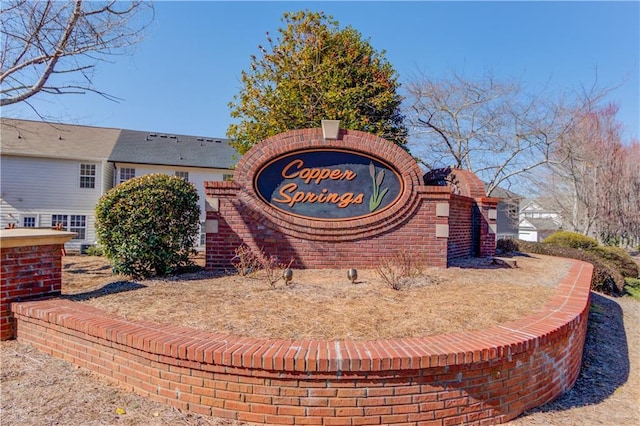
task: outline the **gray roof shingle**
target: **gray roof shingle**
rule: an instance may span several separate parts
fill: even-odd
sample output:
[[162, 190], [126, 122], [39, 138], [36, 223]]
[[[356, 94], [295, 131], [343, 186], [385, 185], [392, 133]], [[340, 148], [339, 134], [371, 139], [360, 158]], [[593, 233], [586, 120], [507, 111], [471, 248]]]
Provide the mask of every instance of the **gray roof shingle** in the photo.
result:
[[82, 126], [16, 119], [4, 118], [1, 118], [0, 149], [1, 154], [51, 158], [87, 160], [101, 161], [108, 158], [120, 133], [120, 129]]
[[1, 121], [0, 146], [0, 153], [6, 155], [19, 155], [36, 157], [102, 161], [106, 160], [115, 162], [157, 165], [230, 169], [234, 166], [240, 157], [234, 148], [230, 146], [228, 139], [166, 134], [150, 132], [54, 123], [8, 118], [3, 117]]
[[109, 157], [109, 161], [130, 163], [198, 167], [228, 169], [232, 168], [238, 160], [239, 156], [234, 148], [230, 146], [228, 139], [167, 134], [129, 130], [122, 130]]

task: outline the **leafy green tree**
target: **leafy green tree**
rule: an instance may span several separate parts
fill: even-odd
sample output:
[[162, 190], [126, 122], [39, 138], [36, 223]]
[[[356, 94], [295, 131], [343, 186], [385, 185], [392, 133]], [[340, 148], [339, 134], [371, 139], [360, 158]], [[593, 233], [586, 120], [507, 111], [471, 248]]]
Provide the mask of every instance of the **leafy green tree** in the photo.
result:
[[115, 187], [101, 197], [96, 207], [96, 227], [99, 241], [103, 248], [104, 254], [111, 262], [115, 272], [138, 278], [167, 275], [174, 272], [179, 267], [192, 265], [190, 255], [194, 253], [194, 246], [199, 224], [198, 192], [194, 186], [181, 178], [162, 174], [150, 174], [128, 180]]
[[287, 26], [279, 29], [280, 36], [275, 43], [267, 33], [268, 49], [260, 45], [261, 57], [251, 56], [251, 70], [242, 72], [241, 77], [244, 87], [229, 105], [231, 109], [231, 116], [240, 122], [229, 127], [227, 134], [240, 154], [244, 153], [255, 144], [266, 138], [288, 130], [300, 128], [319, 127], [321, 119], [339, 119], [343, 128], [370, 132], [401, 145], [405, 144], [407, 132], [400, 109], [402, 98], [396, 91], [399, 85], [396, 72], [384, 56], [384, 51], [376, 52], [367, 40], [363, 40], [361, 34], [350, 27], [340, 30], [337, 21], [321, 12], [300, 11], [295, 13], [285, 13], [282, 20]]

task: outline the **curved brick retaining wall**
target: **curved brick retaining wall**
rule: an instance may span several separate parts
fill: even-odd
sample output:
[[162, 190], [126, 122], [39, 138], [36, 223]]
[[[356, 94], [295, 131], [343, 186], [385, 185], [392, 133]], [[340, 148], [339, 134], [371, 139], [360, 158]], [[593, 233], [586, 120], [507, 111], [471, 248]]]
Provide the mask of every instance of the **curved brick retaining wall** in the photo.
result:
[[48, 353], [109, 377], [123, 387], [155, 400], [197, 413], [270, 424], [386, 424], [405, 423], [442, 425], [459, 424], [497, 424], [514, 418], [524, 411], [555, 399], [573, 385], [579, 373], [587, 323], [592, 265], [572, 260], [572, 266], [552, 299], [540, 313], [486, 330], [425, 337], [366, 342], [258, 339], [211, 333], [180, 327], [123, 319], [81, 304], [59, 299], [13, 303], [18, 339]]

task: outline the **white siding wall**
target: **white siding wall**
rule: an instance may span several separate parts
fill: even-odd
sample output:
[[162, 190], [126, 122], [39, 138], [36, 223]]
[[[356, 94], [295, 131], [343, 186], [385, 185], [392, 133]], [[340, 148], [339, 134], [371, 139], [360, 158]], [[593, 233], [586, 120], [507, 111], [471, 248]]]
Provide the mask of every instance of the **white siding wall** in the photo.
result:
[[[2, 156], [1, 165], [2, 199], [20, 210], [39, 209], [58, 209], [62, 207], [79, 210], [93, 210], [96, 202], [102, 193], [102, 162], [34, 158], [24, 157]], [[95, 188], [80, 188], [80, 163], [96, 165], [96, 181]]]
[[[97, 240], [95, 229], [95, 206], [101, 195], [113, 187], [118, 178], [120, 167], [134, 168], [137, 176], [153, 173], [162, 173], [173, 175], [178, 171], [189, 173], [189, 181], [196, 186], [200, 199], [199, 203], [201, 212], [200, 223], [206, 219], [204, 181], [222, 181], [225, 173], [231, 173], [226, 170], [213, 170], [201, 168], [154, 166], [136, 164], [114, 164], [104, 161], [89, 161], [36, 158], [4, 155], [0, 158], [0, 183], [1, 187], [0, 206], [0, 227], [4, 228], [11, 222], [21, 227], [25, 216], [36, 217], [36, 227], [53, 227], [52, 214], [69, 215], [85, 215], [87, 220], [86, 238], [82, 240], [73, 240], [65, 245], [68, 251], [78, 251], [83, 244], [94, 244]], [[96, 176], [95, 189], [80, 188], [80, 164], [96, 164]]]
[[113, 188], [115, 180], [114, 179], [114, 172], [115, 168], [113, 163], [107, 162], [103, 163], [102, 186], [103, 194], [112, 188]]
[[0, 197], [0, 228], [5, 229], [10, 224], [19, 224], [19, 218], [20, 214], [17, 209], [6, 202], [3, 197]]
[[[38, 227], [52, 227], [51, 214], [83, 215], [87, 218], [86, 240], [73, 240], [65, 246], [70, 250], [79, 249], [81, 244], [94, 243], [96, 239], [94, 225], [95, 221], [94, 212], [95, 204], [102, 193], [103, 185], [102, 179], [104, 164], [99, 161], [84, 161], [36, 158], [3, 155], [0, 159], [1, 205], [0, 224], [4, 229], [10, 222], [21, 226], [24, 215], [36, 216]], [[96, 164], [95, 188], [80, 188], [80, 164]]]
[[521, 209], [519, 214], [521, 218], [552, 218], [554, 219], [559, 217], [558, 213], [542, 209], [542, 208], [536, 205], [529, 204], [523, 209]]
[[518, 237], [521, 240], [533, 242], [538, 242], [538, 233], [536, 228], [529, 222], [525, 218], [519, 222]]
[[533, 230], [520, 230], [518, 236], [519, 239], [525, 241], [534, 242], [538, 242], [538, 238], [537, 231]]

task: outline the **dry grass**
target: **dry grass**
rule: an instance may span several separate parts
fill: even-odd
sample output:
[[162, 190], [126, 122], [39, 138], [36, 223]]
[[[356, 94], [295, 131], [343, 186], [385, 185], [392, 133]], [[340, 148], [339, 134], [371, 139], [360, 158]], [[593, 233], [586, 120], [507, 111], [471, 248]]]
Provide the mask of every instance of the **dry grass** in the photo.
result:
[[500, 268], [485, 259], [473, 259], [448, 269], [428, 268], [423, 276], [415, 279], [398, 291], [392, 289], [380, 279], [373, 270], [361, 270], [356, 284], [351, 284], [343, 270], [295, 270], [292, 285], [285, 287], [282, 280], [274, 290], [264, 279], [200, 272], [182, 275], [178, 277], [133, 282], [110, 274], [110, 269], [102, 258], [69, 256], [64, 259], [63, 292], [65, 296], [127, 318], [183, 325], [199, 329], [254, 337], [296, 339], [302, 338], [369, 340], [388, 338], [415, 337], [464, 330], [480, 329], [517, 319], [540, 310], [554, 291], [555, 285], [568, 269], [568, 260], [543, 256], [517, 258], [519, 269]]
[[1, 425], [18, 425], [22, 426], [39, 425], [91, 426], [122, 425], [136, 426], [143, 425], [153, 426], [168, 425], [239, 425], [239, 422], [187, 413], [122, 390], [99, 375], [39, 351], [28, 345], [14, 341], [1, 341], [0, 348], [2, 367], [0, 378], [2, 389], [0, 420]]

